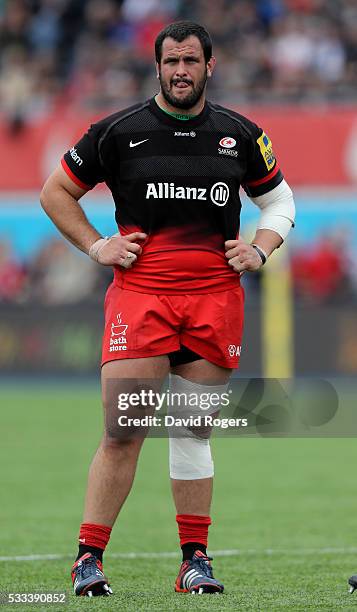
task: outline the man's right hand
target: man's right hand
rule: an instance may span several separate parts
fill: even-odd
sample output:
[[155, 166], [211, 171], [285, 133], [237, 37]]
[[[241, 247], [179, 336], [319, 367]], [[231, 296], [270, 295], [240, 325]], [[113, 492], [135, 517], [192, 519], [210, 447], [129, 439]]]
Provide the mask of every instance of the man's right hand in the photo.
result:
[[142, 247], [136, 242], [147, 238], [147, 234], [140, 232], [135, 232], [125, 236], [115, 235], [103, 243], [96, 252], [94, 259], [100, 264], [109, 266], [118, 265], [127, 269], [131, 268], [137, 259], [137, 258], [142, 252]]

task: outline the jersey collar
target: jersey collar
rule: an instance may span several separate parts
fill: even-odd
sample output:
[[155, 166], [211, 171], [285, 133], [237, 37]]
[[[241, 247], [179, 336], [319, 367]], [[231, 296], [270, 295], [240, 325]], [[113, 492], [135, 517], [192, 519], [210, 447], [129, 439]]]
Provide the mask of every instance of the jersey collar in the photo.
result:
[[166, 124], [177, 129], [178, 127], [193, 128], [199, 125], [205, 121], [209, 112], [209, 108], [207, 100], [203, 109], [200, 114], [197, 115], [190, 119], [183, 121], [172, 116], [168, 114], [159, 107], [156, 102], [154, 97], [149, 100], [149, 102], [151, 111], [161, 122]]

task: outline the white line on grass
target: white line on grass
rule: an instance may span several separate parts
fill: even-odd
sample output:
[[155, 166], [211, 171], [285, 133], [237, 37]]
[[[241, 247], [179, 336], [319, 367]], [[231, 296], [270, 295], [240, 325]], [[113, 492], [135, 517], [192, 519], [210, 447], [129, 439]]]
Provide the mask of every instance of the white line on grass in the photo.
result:
[[[287, 549], [233, 549], [210, 551], [208, 552], [214, 557], [223, 557], [253, 555], [286, 555], [290, 556], [328, 554], [357, 554], [357, 547], [323, 547], [325, 548]], [[126, 553], [106, 553], [106, 558], [119, 559], [154, 559], [175, 558], [179, 557], [179, 552], [130, 552]], [[74, 555], [66, 554], [33, 554], [31, 555], [0, 556], [0, 562], [21, 561], [33, 561], [60, 560], [71, 559]]]

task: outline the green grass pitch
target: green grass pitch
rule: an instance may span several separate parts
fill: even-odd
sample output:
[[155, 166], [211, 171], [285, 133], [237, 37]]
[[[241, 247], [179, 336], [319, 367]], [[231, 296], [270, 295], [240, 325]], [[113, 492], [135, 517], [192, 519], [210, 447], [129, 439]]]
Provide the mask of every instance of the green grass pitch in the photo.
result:
[[[101, 434], [101, 408], [98, 388], [92, 384], [84, 387], [63, 384], [56, 386], [23, 386], [19, 389], [4, 386], [0, 394], [1, 412], [1, 492], [0, 515], [2, 557], [52, 553], [63, 556], [58, 560], [0, 561], [0, 592], [65, 591], [69, 592], [69, 606], [0, 606], [0, 610], [165, 610], [265, 610], [322, 610], [357, 609], [357, 595], [348, 595], [347, 579], [357, 568], [357, 498], [354, 476], [357, 452], [355, 439], [248, 439], [216, 438], [213, 442], [216, 470], [215, 490], [209, 546], [210, 551], [240, 550], [232, 556], [217, 555], [213, 563], [215, 574], [227, 587], [223, 596], [196, 596], [173, 593], [173, 585], [180, 562], [174, 509], [170, 494], [166, 440], [151, 439], [146, 442], [140, 461], [134, 488], [115, 527], [105, 560], [105, 568], [115, 593], [112, 598], [90, 600], [73, 597], [69, 576], [81, 515], [88, 464]], [[176, 552], [177, 556], [145, 558], [119, 558], [117, 553]]]

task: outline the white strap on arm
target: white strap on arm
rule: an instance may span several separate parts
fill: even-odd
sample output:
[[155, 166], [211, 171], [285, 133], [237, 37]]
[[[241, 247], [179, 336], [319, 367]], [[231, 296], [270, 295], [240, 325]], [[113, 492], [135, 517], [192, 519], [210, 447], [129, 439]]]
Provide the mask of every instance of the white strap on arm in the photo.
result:
[[284, 179], [279, 185], [267, 193], [257, 197], [251, 197], [252, 202], [260, 208], [261, 213], [257, 229], [268, 229], [274, 231], [280, 235], [284, 241], [294, 223], [295, 215], [295, 206], [292, 192], [289, 186]]
[[106, 238], [101, 238], [94, 242], [90, 248], [88, 254], [90, 258], [97, 262], [99, 257], [99, 253], [105, 245], [109, 242], [110, 238], [108, 237], [104, 237]]

